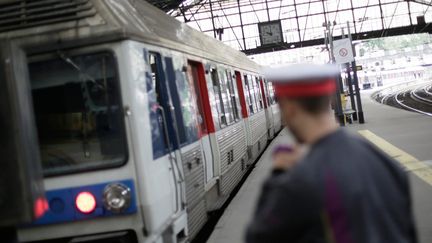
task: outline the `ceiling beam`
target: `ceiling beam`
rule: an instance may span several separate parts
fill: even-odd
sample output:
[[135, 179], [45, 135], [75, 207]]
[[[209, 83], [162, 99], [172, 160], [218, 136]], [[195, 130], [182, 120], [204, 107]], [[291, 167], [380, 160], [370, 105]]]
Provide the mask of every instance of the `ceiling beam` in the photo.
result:
[[426, 0], [405, 0], [408, 2], [414, 2], [420, 4], [426, 5], [428, 6], [432, 6], [432, 1]]
[[[383, 36], [382, 30], [371, 31], [352, 34], [354, 40], [363, 40], [384, 37], [403, 35], [409, 34], [426, 33], [432, 34], [432, 25], [412, 25], [414, 26], [399, 27], [387, 29]], [[244, 50], [243, 51], [246, 55], [250, 55], [259, 54], [277, 51], [285, 50], [294, 49], [302, 47], [307, 47], [320, 45], [324, 45], [324, 37], [319, 39], [307, 40], [306, 41], [287, 43], [288, 42], [281, 43], [262, 46], [257, 47], [252, 49]], [[333, 39], [340, 39], [342, 36], [337, 36]]]

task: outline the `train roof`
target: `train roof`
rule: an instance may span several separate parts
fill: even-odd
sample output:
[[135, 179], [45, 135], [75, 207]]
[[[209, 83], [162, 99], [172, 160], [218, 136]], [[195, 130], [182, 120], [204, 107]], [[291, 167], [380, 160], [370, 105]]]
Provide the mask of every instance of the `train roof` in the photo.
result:
[[52, 48], [53, 44], [66, 46], [77, 45], [84, 45], [97, 42], [131, 39], [180, 51], [195, 55], [215, 61], [228, 64], [252, 71], [259, 71], [261, 67], [250, 59], [244, 54], [180, 22], [143, 0], [74, 0], [70, 1], [56, 0], [41, 0], [37, 1], [21, 0], [0, 0], [0, 39], [16, 39], [21, 41], [23, 46], [38, 46], [37, 51]]

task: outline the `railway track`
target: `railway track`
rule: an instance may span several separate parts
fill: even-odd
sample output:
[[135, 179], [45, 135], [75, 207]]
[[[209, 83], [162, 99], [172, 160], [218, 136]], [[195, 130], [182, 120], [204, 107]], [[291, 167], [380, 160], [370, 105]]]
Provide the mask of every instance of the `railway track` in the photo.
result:
[[428, 86], [424, 89], [425, 93], [426, 93], [430, 96], [432, 97], [432, 84]]
[[383, 103], [394, 106], [398, 108], [402, 108], [406, 110], [412, 111], [426, 115], [432, 117], [432, 94], [430, 91], [431, 85], [426, 86], [414, 87], [406, 88], [396, 92], [393, 96], [387, 96], [385, 100], [383, 98]]
[[412, 98], [419, 102], [429, 105], [432, 105], [432, 93], [429, 92], [430, 86], [425, 86], [427, 87], [419, 87], [412, 90], [411, 91], [410, 93]]

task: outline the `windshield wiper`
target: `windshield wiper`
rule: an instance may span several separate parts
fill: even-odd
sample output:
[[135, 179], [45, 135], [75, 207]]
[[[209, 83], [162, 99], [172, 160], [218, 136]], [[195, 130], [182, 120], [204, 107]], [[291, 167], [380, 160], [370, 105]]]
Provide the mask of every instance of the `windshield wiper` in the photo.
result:
[[[89, 100], [87, 101], [92, 103], [90, 95], [88, 93], [88, 89], [86, 84], [86, 80], [91, 82], [99, 88], [104, 91], [106, 91], [106, 90], [102, 85], [98, 84], [94, 78], [88, 74], [81, 70], [81, 68], [62, 52], [58, 49], [57, 53], [62, 60], [66, 63], [73, 67], [80, 75], [84, 79], [83, 81], [84, 89], [86, 93], [87, 94], [83, 96], [88, 96]], [[81, 130], [83, 137], [82, 141], [82, 145], [84, 156], [85, 158], [89, 158], [91, 156], [89, 147], [89, 141], [88, 136], [87, 125], [89, 122], [88, 112], [90, 107], [88, 105], [84, 105], [85, 109], [85, 110], [81, 115], [82, 128]]]
[[58, 49], [57, 53], [60, 58], [66, 63], [73, 67], [76, 71], [77, 70], [80, 75], [86, 79], [83, 81], [89, 81], [91, 82], [99, 88], [103, 90], [105, 90], [105, 87], [97, 82], [96, 81], [94, 78], [85, 72], [74, 62], [62, 52], [59, 50]]

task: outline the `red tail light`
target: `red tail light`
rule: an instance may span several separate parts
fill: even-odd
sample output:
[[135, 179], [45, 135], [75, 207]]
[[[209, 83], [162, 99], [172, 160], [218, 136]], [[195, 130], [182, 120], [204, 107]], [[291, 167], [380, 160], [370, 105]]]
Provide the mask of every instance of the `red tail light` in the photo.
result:
[[77, 208], [80, 212], [88, 214], [94, 211], [96, 207], [96, 200], [92, 193], [88, 192], [84, 191], [86, 192], [80, 192], [77, 196], [75, 202]]
[[34, 203], [34, 216], [36, 219], [42, 217], [49, 208], [48, 204], [45, 198], [39, 197]]

